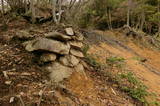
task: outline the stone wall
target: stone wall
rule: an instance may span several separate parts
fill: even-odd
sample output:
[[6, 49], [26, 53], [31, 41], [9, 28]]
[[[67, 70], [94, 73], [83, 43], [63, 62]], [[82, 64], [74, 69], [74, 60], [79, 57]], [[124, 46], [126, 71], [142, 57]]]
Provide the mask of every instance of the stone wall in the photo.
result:
[[[83, 46], [83, 42], [82, 44], [84, 38], [82, 34], [76, 31], [72, 31], [74, 30], [70, 27], [69, 28], [65, 28], [62, 32], [65, 32], [63, 33], [62, 33], [55, 31], [47, 33], [44, 34], [44, 37], [35, 37], [34, 39], [24, 42], [23, 45], [28, 52], [39, 51], [43, 52], [39, 59], [44, 65], [44, 71], [50, 72], [50, 74], [49, 75], [51, 80], [55, 82], [59, 82], [66, 78], [67, 78], [75, 71], [83, 71], [84, 69], [82, 63], [81, 65], [81, 60], [84, 56], [81, 50]], [[18, 33], [19, 38], [22, 38], [31, 37], [26, 34], [26, 37], [24, 33], [22, 34], [23, 31], [20, 32], [22, 33]]]

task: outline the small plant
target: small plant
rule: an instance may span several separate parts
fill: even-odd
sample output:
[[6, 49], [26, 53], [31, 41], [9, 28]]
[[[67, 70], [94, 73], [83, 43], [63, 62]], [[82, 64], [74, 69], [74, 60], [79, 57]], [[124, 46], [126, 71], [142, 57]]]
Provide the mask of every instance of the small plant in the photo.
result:
[[84, 47], [82, 49], [84, 55], [86, 56], [89, 49], [90, 48], [89, 45], [84, 45]]
[[108, 63], [108, 65], [112, 67], [115, 66], [119, 68], [122, 68], [123, 64], [125, 60], [124, 58], [120, 57], [110, 57], [106, 59], [106, 63]]
[[97, 62], [95, 58], [91, 55], [87, 55], [86, 58], [87, 63], [88, 63], [92, 66], [96, 68], [100, 67], [102, 65], [98, 62]]
[[129, 95], [133, 98], [138, 100], [143, 103], [147, 103], [145, 98], [148, 94], [147, 89], [147, 87], [140, 82], [134, 75], [133, 73], [129, 72], [125, 74], [125, 73], [120, 74], [120, 78], [122, 79], [126, 79], [130, 84], [130, 87], [129, 85], [124, 87], [123, 85], [121, 88], [123, 91], [128, 93], [128, 95]]
[[106, 62], [116, 63], [119, 62], [124, 62], [125, 59], [121, 57], [110, 57], [106, 59]]
[[156, 106], [160, 106], [160, 102], [156, 101], [154, 101], [149, 104]]
[[120, 73], [120, 76], [123, 80], [125, 78], [126, 79], [132, 84], [136, 84], [140, 82], [135, 78], [136, 77], [132, 74], [134, 73], [129, 72], [126, 74], [122, 73], [121, 75]]
[[131, 59], [136, 60], [140, 62], [146, 61], [146, 59], [141, 57], [134, 57]]

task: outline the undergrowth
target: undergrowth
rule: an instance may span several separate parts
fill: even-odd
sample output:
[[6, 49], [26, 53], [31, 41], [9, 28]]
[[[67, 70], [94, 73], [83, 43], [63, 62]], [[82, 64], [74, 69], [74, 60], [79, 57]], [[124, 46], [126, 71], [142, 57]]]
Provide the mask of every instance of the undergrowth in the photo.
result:
[[[94, 56], [88, 54], [87, 51], [89, 50], [89, 46], [84, 46], [83, 51], [85, 55], [85, 61], [97, 70], [98, 68], [100, 73], [101, 72], [102, 72], [101, 76], [102, 75], [109, 78], [109, 80], [113, 82], [113, 84], [117, 84], [121, 91], [124, 92], [134, 99], [145, 105], [150, 105], [150, 104], [154, 105], [159, 106], [159, 102], [155, 101], [151, 103], [149, 103], [146, 99], [146, 97], [150, 95], [148, 91], [147, 92], [147, 87], [131, 72], [124, 70], [119, 73], [114, 74], [110, 71], [102, 71], [101, 68], [103, 64], [99, 63], [94, 57]], [[124, 67], [125, 59], [121, 57], [108, 57], [106, 60], [106, 66], [113, 67], [117, 67], [115, 68], [122, 69], [120, 68]]]
[[124, 65], [125, 61], [125, 59], [121, 57], [112, 57], [112, 56], [106, 59], [107, 66], [108, 64], [111, 68], [116, 67], [120, 69], [122, 69]]
[[[129, 72], [127, 73], [123, 73], [119, 74], [120, 79], [118, 83], [123, 82], [121, 81], [126, 80], [130, 83], [129, 84], [128, 86], [120, 86], [121, 90], [125, 92], [133, 98], [143, 103], [147, 104], [146, 98], [144, 97], [148, 96], [149, 93], [147, 91], [147, 87], [136, 78], [133, 73]], [[119, 85], [121, 85], [120, 83]]]

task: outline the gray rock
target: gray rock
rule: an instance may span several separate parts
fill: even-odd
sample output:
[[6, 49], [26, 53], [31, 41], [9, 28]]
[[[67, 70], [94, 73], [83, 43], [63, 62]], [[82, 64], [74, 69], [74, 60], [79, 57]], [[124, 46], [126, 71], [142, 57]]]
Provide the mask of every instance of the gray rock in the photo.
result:
[[54, 38], [62, 40], [70, 40], [71, 38], [71, 37], [58, 32], [50, 32], [46, 34], [45, 33], [45, 37], [49, 38], [53, 38], [54, 40]]
[[26, 50], [31, 52], [32, 51], [39, 50], [43, 50], [53, 52], [60, 54], [69, 54], [70, 46], [69, 44], [66, 44], [59, 41], [49, 39], [45, 38], [44, 38], [38, 37], [40, 38], [37, 38], [31, 41], [27, 42], [23, 45], [25, 45], [25, 48]]
[[61, 64], [57, 62], [55, 62], [50, 65], [46, 67], [45, 66], [45, 71], [46, 69], [49, 73], [50, 71], [50, 75], [49, 75], [51, 80], [55, 82], [59, 82], [64, 80], [62, 79], [69, 78], [73, 71], [73, 69], [68, 67], [64, 66]]
[[65, 28], [66, 34], [68, 35], [72, 35], [70, 36], [74, 35], [74, 32], [72, 28], [71, 27], [69, 28]]
[[20, 39], [29, 39], [33, 37], [28, 31], [22, 30], [17, 32], [16, 31], [16, 36], [14, 36]]
[[83, 53], [77, 50], [73, 49], [71, 49], [70, 52], [72, 55], [79, 57], [84, 57]]
[[74, 36], [74, 39], [79, 41], [83, 41], [84, 40], [84, 36], [79, 32], [76, 32], [76, 36]]
[[60, 57], [60, 60], [59, 60], [63, 65], [73, 67], [77, 65], [78, 65], [79, 61], [80, 60], [75, 57], [76, 56], [71, 55], [67, 55], [63, 57]]
[[74, 41], [70, 41], [69, 43], [72, 47], [80, 49], [83, 47], [83, 43], [82, 42]]
[[84, 72], [84, 68], [82, 64], [79, 63], [75, 68], [76, 71], [78, 72], [82, 72], [83, 73]]
[[78, 72], [83, 74], [87, 80], [87, 76], [85, 72], [84, 66], [80, 63], [78, 65], [74, 67], [74, 70]]
[[56, 55], [53, 53], [46, 53], [42, 55], [41, 54], [40, 60], [43, 62], [52, 62], [56, 60]]

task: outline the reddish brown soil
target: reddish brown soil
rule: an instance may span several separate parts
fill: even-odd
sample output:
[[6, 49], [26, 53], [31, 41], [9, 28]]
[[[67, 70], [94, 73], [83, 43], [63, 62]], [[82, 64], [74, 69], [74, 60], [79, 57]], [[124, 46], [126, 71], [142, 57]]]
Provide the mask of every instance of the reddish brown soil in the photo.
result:
[[[40, 102], [42, 106], [65, 106], [68, 104], [72, 106], [134, 106], [135, 102], [129, 97], [125, 94], [119, 91], [114, 85], [109, 82], [104, 78], [92, 69], [88, 70], [86, 68], [86, 77], [84, 74], [76, 72], [72, 74], [72, 76], [64, 82], [66, 89], [55, 89], [51, 86], [46, 86], [46, 82], [49, 80], [46, 72], [43, 71], [41, 66], [38, 63], [38, 56], [33, 53], [27, 53], [21, 45], [21, 41], [14, 39], [13, 38], [17, 30], [25, 29], [26, 30], [30, 30], [31, 34], [41, 36], [43, 36], [43, 33], [52, 30], [52, 28], [49, 24], [39, 25], [41, 26], [36, 25], [32, 25], [28, 24], [25, 20], [21, 19], [10, 22], [6, 31], [0, 31], [0, 106], [20, 106], [21, 102], [17, 95], [20, 95], [23, 102], [27, 105], [36, 106]], [[122, 49], [122, 48], [118, 49], [104, 43], [97, 45], [93, 45], [89, 51], [91, 54], [96, 54], [99, 60], [104, 62], [104, 59], [112, 54], [124, 56], [127, 60], [127, 64], [131, 69], [135, 69], [135, 74], [140, 77], [145, 79], [144, 83], [149, 86], [151, 90], [159, 92], [159, 88], [158, 83], [159, 78], [158, 75], [154, 74], [144, 67], [143, 65], [139, 64], [134, 60], [129, 59], [134, 56], [133, 54]], [[159, 64], [156, 62], [160, 62], [159, 61], [154, 54], [160, 55], [158, 52], [154, 52], [148, 51], [144, 57], [151, 58], [146, 64], [150, 64], [158, 70]], [[136, 45], [132, 48], [136, 51], [140, 49]], [[14, 101], [11, 103], [9, 102], [11, 97], [14, 97]], [[39, 94], [44, 89], [42, 99]], [[4, 72], [6, 72], [9, 78], [4, 77]], [[147, 53], [152, 53], [152, 56], [148, 57]], [[11, 81], [11, 83], [7, 85], [5, 81]], [[143, 53], [145, 51], [139, 51], [139, 54]], [[146, 79], [150, 77], [150, 80]], [[2, 26], [0, 24], [0, 29]]]
[[[120, 42], [127, 47], [132, 49], [132, 51], [131, 51], [127, 49], [127, 50], [121, 46], [117, 45], [115, 46], [102, 42], [97, 45], [92, 45], [89, 51], [89, 53], [97, 56], [98, 57], [97, 60], [102, 63], [105, 63], [107, 57], [108, 59], [110, 55], [111, 56], [115, 56], [122, 57], [126, 59], [126, 63], [127, 69], [132, 71], [148, 88], [149, 92], [152, 92], [158, 95], [157, 100], [160, 101], [160, 57], [160, 51], [152, 48], [147, 48], [140, 45], [136, 44], [129, 39], [129, 40], [124, 42], [124, 38], [122, 39], [121, 37], [125, 35], [122, 35], [122, 34], [115, 31], [114, 33], [110, 31], [105, 32], [97, 31], [96, 32], [102, 35], [107, 37], [108, 35], [112, 36], [113, 39], [115, 39]], [[138, 59], [134, 59], [137, 57], [143, 58], [147, 59], [147, 61], [143, 63], [144, 62], [140, 62]], [[117, 36], [121, 36], [119, 37], [117, 37]], [[116, 32], [116, 35], [115, 34]]]

